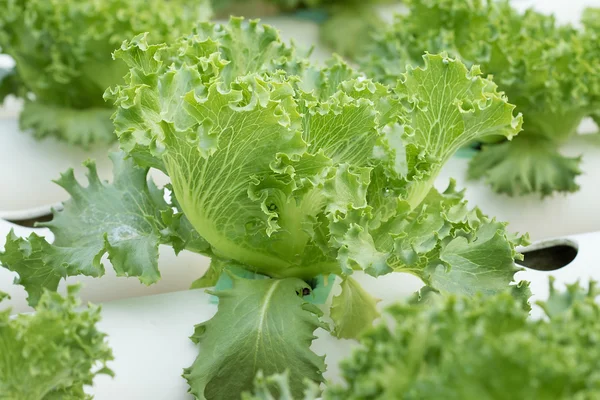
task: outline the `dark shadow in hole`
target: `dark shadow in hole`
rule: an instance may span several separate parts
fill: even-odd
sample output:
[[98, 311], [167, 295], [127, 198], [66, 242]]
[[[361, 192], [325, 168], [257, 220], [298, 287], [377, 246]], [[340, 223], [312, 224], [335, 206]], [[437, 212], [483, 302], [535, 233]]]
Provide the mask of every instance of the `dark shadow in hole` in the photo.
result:
[[30, 228], [35, 227], [36, 222], [48, 222], [52, 220], [53, 216], [50, 212], [50, 214], [43, 215], [33, 218], [21, 220], [6, 220], [9, 222], [13, 224], [21, 226]]
[[525, 249], [522, 253], [525, 258], [517, 263], [528, 268], [540, 271], [552, 271], [560, 269], [566, 266], [572, 262], [578, 254], [578, 250], [576, 246], [568, 242], [562, 242], [546, 247], [533, 249], [528, 251]]

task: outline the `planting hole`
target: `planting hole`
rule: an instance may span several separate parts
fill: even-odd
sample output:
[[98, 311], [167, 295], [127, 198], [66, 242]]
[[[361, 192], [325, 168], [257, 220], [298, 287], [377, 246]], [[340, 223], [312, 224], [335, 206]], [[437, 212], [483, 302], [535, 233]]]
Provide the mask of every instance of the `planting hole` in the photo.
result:
[[551, 241], [542, 243], [538, 245], [531, 246], [521, 251], [525, 259], [517, 263], [531, 269], [542, 271], [552, 271], [560, 269], [568, 265], [574, 260], [578, 253], [578, 249], [576, 243], [567, 240]]
[[53, 216], [51, 213], [50, 213], [27, 219], [11, 220], [6, 220], [10, 223], [24, 227], [29, 227], [27, 228], [35, 227], [36, 222], [48, 222], [52, 220]]

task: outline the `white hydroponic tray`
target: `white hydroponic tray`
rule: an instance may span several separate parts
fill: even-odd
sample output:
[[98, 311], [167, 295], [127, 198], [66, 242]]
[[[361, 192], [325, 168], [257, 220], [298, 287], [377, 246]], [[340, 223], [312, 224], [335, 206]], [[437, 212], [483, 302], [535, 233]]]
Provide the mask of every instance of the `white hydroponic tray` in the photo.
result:
[[[187, 400], [193, 398], [186, 393], [187, 387], [185, 380], [181, 377], [182, 369], [192, 364], [199, 351], [188, 338], [193, 332], [194, 325], [208, 320], [216, 311], [217, 306], [211, 302], [208, 294], [201, 290], [194, 290], [109, 302], [103, 305], [103, 319], [99, 326], [107, 334], [115, 355], [115, 361], [110, 364], [116, 374], [115, 379], [103, 376], [96, 379], [94, 388], [90, 390], [97, 400], [111, 400], [115, 398], [165, 400]], [[579, 248], [578, 256], [568, 265], [556, 271], [544, 272], [529, 270], [518, 273], [517, 278], [531, 281], [531, 289], [534, 294], [532, 301], [547, 299], [548, 293], [548, 275], [554, 275], [557, 288], [563, 289], [565, 283], [571, 283], [579, 280], [584, 286], [591, 279], [600, 280], [600, 271], [596, 266], [600, 264], [600, 255], [597, 250], [597, 245], [600, 240], [600, 232], [571, 236], [557, 242], [568, 243]], [[422, 286], [416, 278], [405, 274], [395, 274], [375, 279], [365, 275], [355, 274], [363, 287], [373, 295], [383, 299], [379, 307], [384, 307], [394, 302], [402, 300]], [[335, 381], [339, 380], [338, 362], [349, 355], [355, 342], [335, 339], [322, 329], [318, 329], [312, 348], [318, 355], [326, 354], [327, 371], [326, 378]], [[534, 309], [534, 316], [541, 315], [540, 309]]]

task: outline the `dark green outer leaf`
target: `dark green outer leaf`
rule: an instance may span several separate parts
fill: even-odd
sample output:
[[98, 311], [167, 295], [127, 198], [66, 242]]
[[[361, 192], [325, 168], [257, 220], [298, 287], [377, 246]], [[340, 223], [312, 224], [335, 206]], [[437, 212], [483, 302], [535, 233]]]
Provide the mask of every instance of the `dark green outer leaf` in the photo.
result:
[[235, 281], [232, 289], [213, 293], [220, 298], [218, 313], [210, 320], [197, 326], [192, 339], [200, 345], [200, 354], [192, 366], [186, 369], [184, 375], [190, 386], [190, 392], [198, 399], [238, 400], [242, 392], [251, 387], [257, 372], [262, 371], [266, 376], [290, 370], [291, 392], [295, 395], [301, 394], [304, 388], [304, 378], [320, 383], [325, 366], [323, 359], [310, 351], [310, 345], [314, 338], [314, 330], [324, 325], [317, 319], [321, 312], [314, 306], [308, 304], [301, 297], [302, 291], [310, 287], [300, 279], [290, 278], [279, 280], [250, 280], [232, 277]]
[[28, 239], [18, 238], [12, 233], [8, 236], [4, 252], [0, 253], [0, 261], [7, 268], [20, 274], [17, 282], [23, 285], [29, 294], [29, 305], [35, 305], [44, 288], [55, 291], [61, 278], [80, 274], [97, 277], [104, 275], [104, 267], [100, 260], [106, 253], [118, 276], [137, 276], [142, 283], [149, 285], [159, 280], [158, 261], [158, 246], [162, 243], [172, 244], [178, 251], [188, 246], [197, 251], [207, 250], [208, 246], [196, 235], [181, 214], [175, 214], [170, 205], [165, 202], [162, 191], [147, 179], [147, 169], [136, 167], [131, 159], [125, 161], [123, 153], [113, 153], [111, 157], [114, 164], [114, 181], [110, 184], [99, 180], [94, 162], [87, 162], [88, 174], [88, 187], [83, 187], [76, 182], [72, 169], [63, 174], [57, 183], [70, 193], [72, 198], [64, 203], [63, 211], [54, 211], [54, 218], [51, 222], [40, 225], [50, 228], [55, 238], [53, 244], [49, 244], [45, 239], [33, 233]]

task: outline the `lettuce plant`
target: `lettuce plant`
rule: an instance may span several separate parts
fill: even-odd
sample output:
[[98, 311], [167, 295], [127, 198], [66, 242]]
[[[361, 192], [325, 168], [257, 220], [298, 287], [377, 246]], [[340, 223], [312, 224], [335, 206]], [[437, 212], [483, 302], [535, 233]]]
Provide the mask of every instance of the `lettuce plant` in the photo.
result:
[[522, 14], [511, 8], [507, 1], [493, 1], [477, 0], [461, 2], [454, 1], [410, 0], [405, 2], [409, 12], [397, 16], [393, 24], [375, 37], [371, 48], [361, 62], [363, 70], [370, 76], [382, 82], [394, 82], [405, 70], [406, 65], [422, 64], [420, 55], [425, 51], [446, 51], [470, 65], [480, 65], [484, 74], [492, 74], [499, 87], [524, 116], [524, 131], [511, 142], [501, 138], [484, 140], [483, 148], [472, 160], [469, 167], [469, 178], [484, 178], [495, 191], [512, 195], [536, 192], [543, 196], [558, 192], [572, 192], [578, 189], [575, 179], [580, 173], [580, 158], [562, 156], [558, 150], [576, 131], [583, 118], [595, 114], [600, 108], [600, 76], [597, 72], [597, 66], [600, 62], [600, 49], [598, 45], [598, 24], [593, 22], [593, 10], [588, 11], [589, 17], [584, 18], [586, 28], [582, 30], [558, 25], [552, 16], [546, 16], [529, 10]]
[[189, 31], [197, 20], [210, 18], [210, 10], [206, 1], [166, 0], [0, 0], [0, 50], [15, 59], [16, 67], [11, 71], [0, 72], [0, 103], [7, 94], [14, 94], [26, 100], [20, 119], [21, 128], [31, 130], [36, 137], [56, 136], [68, 142], [86, 146], [97, 142], [110, 143], [116, 139], [110, 117], [114, 110], [111, 105], [104, 102], [102, 95], [107, 87], [120, 83], [127, 70], [126, 64], [112, 61], [111, 53], [122, 41], [142, 32], [151, 31], [148, 41], [159, 42], [173, 40], [185, 32]]
[[[57, 293], [45, 292], [42, 296], [35, 314], [26, 314], [10, 317], [10, 308], [0, 312], [0, 398], [10, 400], [92, 399], [84, 391], [84, 387], [91, 385], [94, 377], [100, 374], [112, 374], [105, 364], [112, 359], [112, 353], [106, 343], [105, 335], [97, 330], [96, 325], [100, 318], [100, 308], [89, 306], [80, 312], [77, 308], [81, 305], [77, 298], [78, 287], [70, 286], [66, 298]], [[0, 292], [0, 301], [7, 296]]]
[[[201, 354], [184, 375], [197, 399], [236, 399], [249, 388], [260, 369], [268, 376], [289, 369], [293, 394], [302, 390], [304, 379], [321, 382], [325, 361], [309, 349], [316, 328], [328, 328], [316, 303], [316, 293], [336, 278], [341, 281], [342, 293], [334, 299], [329, 314], [336, 337], [355, 338], [378, 317], [377, 301], [351, 277], [358, 270], [376, 277], [401, 272], [417, 275], [433, 295], [498, 293], [514, 281], [516, 246], [527, 239], [508, 234], [504, 224], [487, 217], [477, 208], [469, 208], [452, 182], [443, 193], [432, 186], [443, 164], [464, 144], [491, 135], [514, 136], [521, 128], [521, 118], [493, 82], [446, 55], [424, 55], [424, 66], [407, 70], [393, 86], [376, 83], [336, 59], [323, 68], [311, 65], [281, 40], [273, 28], [235, 18], [225, 25], [202, 23], [191, 34], [169, 44], [151, 45], [144, 34], [124, 43], [113, 55], [130, 67], [125, 84], [111, 88], [105, 95], [117, 106], [113, 119], [123, 152], [112, 154], [116, 174], [111, 184], [99, 180], [93, 162], [87, 162], [89, 186], [82, 187], [69, 170], [57, 182], [73, 196], [47, 225], [56, 237], [52, 244], [34, 234], [26, 239], [9, 234], [0, 262], [15, 272], [34, 306], [44, 289], [55, 290], [62, 277], [73, 275], [101, 276], [105, 270], [100, 260], [106, 253], [118, 275], [135, 276], [148, 285], [160, 279], [157, 262], [159, 243], [210, 256], [211, 266], [193, 287], [212, 287], [221, 279], [230, 279], [231, 287], [213, 291], [220, 303], [215, 317], [196, 327], [192, 339], [200, 345]], [[160, 189], [146, 177], [150, 167], [160, 169], [170, 177], [170, 187]], [[515, 296], [527, 298], [527, 285], [514, 284]]]
[[[404, 304], [394, 305], [387, 310], [385, 322], [370, 330], [360, 338], [360, 344], [351, 357], [340, 363], [344, 385], [330, 385], [321, 397], [326, 400], [436, 399], [591, 399], [600, 397], [600, 351], [598, 335], [600, 328], [600, 307], [593, 299], [600, 293], [592, 283], [587, 290], [576, 284], [567, 286], [566, 292], [558, 292], [551, 285], [550, 298], [539, 304], [546, 314], [544, 319], [531, 320], [520, 302], [508, 293], [501, 293], [487, 298], [456, 296], [436, 300], [427, 306]], [[291, 395], [286, 373], [265, 378], [261, 375], [257, 376], [255, 394], [242, 396], [244, 400], [304, 399], [313, 400], [319, 397], [318, 387], [308, 382], [305, 397]], [[284, 395], [275, 396], [274, 388]]]

